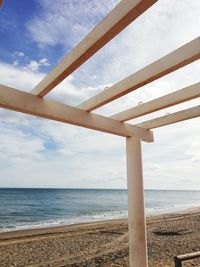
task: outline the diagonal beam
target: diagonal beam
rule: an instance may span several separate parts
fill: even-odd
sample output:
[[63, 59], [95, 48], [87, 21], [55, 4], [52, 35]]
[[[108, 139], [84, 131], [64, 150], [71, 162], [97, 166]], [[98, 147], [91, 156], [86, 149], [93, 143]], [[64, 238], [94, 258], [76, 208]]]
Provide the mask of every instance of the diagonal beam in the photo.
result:
[[136, 136], [147, 142], [153, 142], [153, 136], [152, 132], [129, 124], [120, 122], [110, 118], [94, 114], [91, 114], [87, 112], [74, 107], [69, 106], [53, 101], [47, 100], [37, 96], [15, 89], [1, 85], [0, 86], [0, 107], [12, 110], [17, 111], [36, 116], [53, 120], [75, 125], [100, 131], [117, 135], [127, 137], [132, 136]]
[[143, 86], [174, 71], [191, 63], [200, 58], [200, 36], [189, 43], [181, 47], [160, 59], [142, 69], [123, 80], [114, 85], [95, 96], [91, 98], [79, 105], [79, 109], [80, 108], [84, 110], [91, 111], [108, 103], [122, 96]]
[[154, 112], [174, 105], [178, 104], [200, 97], [200, 82], [184, 88], [169, 94], [163, 96], [148, 102], [140, 105], [121, 112], [110, 117], [112, 118], [121, 121], [127, 121], [131, 119], [135, 118]]
[[32, 91], [33, 94], [40, 96], [44, 96], [62, 81], [87, 60], [118, 34], [133, 21], [143, 13], [158, 0], [122, 0], [105, 18], [102, 22], [95, 27], [69, 54], [39, 83]]
[[186, 120], [198, 117], [200, 116], [200, 105], [180, 111], [167, 115], [150, 120], [140, 123], [136, 125], [145, 129], [152, 129], [167, 125], [172, 124]]

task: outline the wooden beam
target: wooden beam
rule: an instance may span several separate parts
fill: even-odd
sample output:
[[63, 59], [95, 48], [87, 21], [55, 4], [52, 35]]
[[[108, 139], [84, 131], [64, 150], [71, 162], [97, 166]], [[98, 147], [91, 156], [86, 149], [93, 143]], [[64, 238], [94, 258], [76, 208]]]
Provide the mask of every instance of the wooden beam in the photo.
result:
[[135, 118], [154, 112], [174, 105], [178, 104], [200, 97], [200, 82], [184, 88], [169, 94], [163, 96], [148, 102], [129, 109], [114, 115], [110, 117], [112, 118], [121, 121], [127, 121], [131, 119]]
[[152, 132], [129, 124], [120, 122], [110, 118], [99, 115], [89, 113], [74, 107], [69, 106], [53, 101], [47, 100], [37, 96], [8, 87], [0, 85], [0, 107], [12, 110], [21, 112], [32, 115], [49, 119], [92, 129], [125, 137], [134, 136], [138, 137], [145, 141], [149, 142], [153, 142], [153, 136]]
[[200, 105], [180, 111], [170, 114], [160, 117], [150, 120], [138, 124], [135, 126], [141, 127], [145, 129], [152, 129], [167, 125], [172, 124], [186, 120], [198, 117], [200, 116]]
[[135, 73], [130, 76], [91, 98], [79, 105], [79, 109], [80, 108], [84, 110], [91, 111], [108, 103], [122, 96], [143, 86], [174, 71], [191, 63], [200, 58], [200, 36], [189, 43], [179, 48], [171, 53], [149, 65]]
[[32, 93], [39, 96], [43, 96], [45, 95], [68, 76], [82, 64], [99, 50], [119, 33], [133, 21], [143, 13], [158, 0], [123, 0], [106, 16], [104, 20], [93, 29], [72, 51], [42, 80], [32, 91]]

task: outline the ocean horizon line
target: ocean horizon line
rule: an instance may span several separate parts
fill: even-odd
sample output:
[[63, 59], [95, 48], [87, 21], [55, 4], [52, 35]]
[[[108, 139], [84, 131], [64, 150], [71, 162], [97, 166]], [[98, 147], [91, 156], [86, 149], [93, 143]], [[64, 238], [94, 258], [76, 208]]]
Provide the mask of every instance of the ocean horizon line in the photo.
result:
[[[43, 190], [47, 189], [52, 190], [63, 190], [61, 189], [65, 190], [69, 189], [70, 190], [125, 190], [127, 191], [129, 189], [125, 188], [90, 188], [68, 187], [0, 187], [0, 189], [39, 189]], [[147, 189], [149, 188], [143, 190], [148, 191], [200, 191], [200, 189], [156, 189]]]

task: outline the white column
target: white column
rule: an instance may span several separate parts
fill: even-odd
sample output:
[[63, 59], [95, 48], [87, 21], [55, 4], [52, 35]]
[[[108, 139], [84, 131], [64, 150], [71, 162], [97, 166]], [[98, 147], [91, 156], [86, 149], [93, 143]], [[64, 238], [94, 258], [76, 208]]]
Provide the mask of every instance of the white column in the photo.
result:
[[147, 251], [146, 234], [145, 212], [144, 205], [144, 190], [143, 185], [142, 162], [141, 147], [141, 143], [140, 139], [133, 137], [127, 137], [127, 171], [128, 193], [128, 211], [129, 233], [129, 257], [130, 267], [147, 267], [148, 265]]

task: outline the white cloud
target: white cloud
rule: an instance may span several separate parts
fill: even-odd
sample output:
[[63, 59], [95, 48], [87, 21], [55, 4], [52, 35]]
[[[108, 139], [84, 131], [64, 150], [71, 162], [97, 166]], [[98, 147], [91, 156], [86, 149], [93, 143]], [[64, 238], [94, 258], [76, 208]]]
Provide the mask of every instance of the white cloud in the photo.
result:
[[44, 58], [43, 58], [38, 61], [34, 60], [30, 60], [29, 63], [28, 62], [24, 68], [25, 69], [29, 70], [34, 71], [34, 72], [39, 70], [40, 67], [45, 66], [49, 66], [50, 64], [48, 63], [48, 59]]
[[110, 11], [117, 1], [116, 0], [108, 1], [92, 1], [88, 2], [87, 0], [77, 1], [69, 0], [71, 1], [66, 0], [62, 1], [45, 0], [37, 2], [41, 5], [41, 13], [35, 16], [32, 20], [27, 23], [27, 27], [33, 40], [41, 47], [48, 46], [46, 45], [53, 46], [60, 44], [66, 47], [71, 47], [81, 39], [91, 29]]
[[37, 71], [39, 69], [40, 65], [40, 63], [34, 60], [31, 60], [25, 67], [25, 69], [28, 69], [32, 71]]
[[0, 83], [5, 85], [20, 89], [26, 91], [31, 91], [31, 90], [44, 76], [44, 74], [42, 73], [34, 73], [30, 71], [24, 69], [20, 67], [15, 66], [1, 62], [0, 63], [0, 70], [1, 68], [0, 77]]
[[19, 66], [23, 69], [25, 70], [29, 70], [33, 72], [38, 72], [41, 67], [45, 67], [50, 66], [50, 65], [47, 58], [42, 58], [38, 60], [34, 60], [29, 58], [29, 56], [25, 55], [23, 52], [19, 51], [15, 51], [12, 55], [14, 58], [13, 65], [15, 66]]
[[26, 55], [24, 53], [19, 51], [15, 51], [13, 55], [17, 57], [24, 57]]
[[44, 148], [44, 147], [43, 143], [41, 139], [35, 136], [33, 136], [29, 133], [24, 133], [18, 129], [17, 129], [6, 123], [1, 123], [0, 121], [0, 126], [1, 130], [0, 135], [1, 144], [0, 149], [0, 159], [3, 160], [8, 161], [11, 163], [18, 163], [16, 164], [23, 163], [23, 165], [26, 161], [41, 160], [42, 156], [41, 152], [43, 152]]
[[199, 133], [200, 129], [199, 118], [164, 127], [154, 130], [155, 140], [154, 144], [144, 144], [144, 175], [146, 176], [145, 183], [146, 187], [153, 189], [155, 185], [159, 189], [170, 189], [174, 190], [181, 189], [200, 189], [199, 176]]

